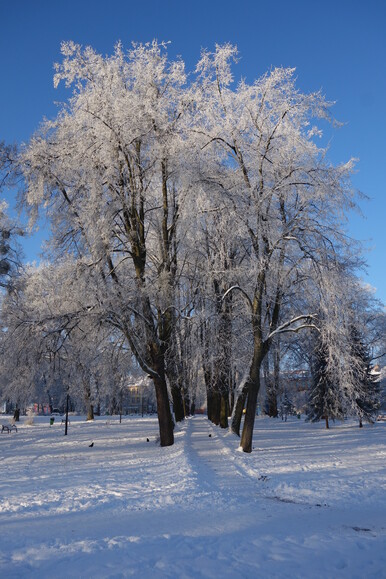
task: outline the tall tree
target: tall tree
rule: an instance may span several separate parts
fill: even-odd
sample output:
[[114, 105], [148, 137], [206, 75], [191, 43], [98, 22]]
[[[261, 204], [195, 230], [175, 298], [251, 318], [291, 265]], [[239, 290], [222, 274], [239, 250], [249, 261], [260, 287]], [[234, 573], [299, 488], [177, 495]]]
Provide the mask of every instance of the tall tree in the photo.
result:
[[241, 445], [244, 452], [251, 452], [253, 430], [262, 363], [274, 340], [281, 332], [296, 331], [312, 325], [312, 310], [302, 297], [305, 277], [318, 282], [315, 272], [329, 256], [333, 268], [335, 249], [343, 242], [340, 219], [342, 209], [352, 203], [352, 192], [348, 179], [354, 163], [334, 167], [325, 160], [325, 151], [316, 145], [315, 137], [320, 131], [309, 128], [318, 118], [329, 119], [329, 105], [320, 93], [304, 95], [295, 88], [292, 69], [276, 69], [249, 86], [244, 80], [232, 91], [231, 59], [236, 57], [235, 48], [228, 45], [216, 49], [215, 54], [204, 53], [198, 66], [199, 76], [195, 95], [197, 116], [195, 129], [201, 140], [201, 158], [202, 188], [211, 196], [216, 189], [223, 200], [222, 207], [233, 215], [233, 228], [229, 233], [242, 241], [246, 256], [244, 272], [226, 294], [238, 292], [244, 297], [248, 310], [253, 346], [248, 375], [242, 396], [248, 395]]
[[[186, 345], [193, 343], [192, 335], [201, 336], [201, 349], [209, 395], [221, 401], [220, 419], [226, 424], [227, 405], [236, 365], [242, 376], [242, 365], [231, 352], [241, 353], [249, 371], [233, 411], [239, 425], [245, 399], [247, 406], [241, 441], [242, 450], [250, 453], [262, 363], [280, 334], [315, 326], [315, 293], [325, 301], [323, 315], [336, 321], [339, 305], [326, 281], [337, 277], [347, 254], [341, 220], [345, 209], [354, 204], [350, 180], [353, 162], [334, 167], [327, 161], [326, 151], [315, 143], [321, 132], [314, 124], [329, 119], [329, 104], [320, 93], [304, 94], [296, 89], [293, 69], [275, 69], [250, 85], [243, 80], [234, 89], [231, 64], [238, 52], [231, 45], [218, 46], [213, 54], [204, 52], [197, 66], [195, 78], [188, 85], [182, 61], [169, 62], [164, 46], [156, 44], [136, 45], [126, 54], [118, 44], [112, 57], [103, 57], [92, 50], [70, 42], [62, 44], [63, 62], [57, 66], [56, 81], [73, 87], [72, 96], [53, 122], [46, 122], [22, 153], [21, 160], [26, 187], [25, 200], [33, 209], [44, 207], [53, 223], [52, 251], [55, 258], [68, 252], [73, 256], [72, 277], [81, 279], [87, 290], [74, 314], [94, 315], [123, 336], [143, 371], [154, 380], [162, 446], [173, 444], [173, 426], [169, 403], [170, 392], [177, 420], [186, 414], [186, 390], [184, 383], [192, 353]], [[194, 315], [203, 323], [194, 327]], [[182, 324], [188, 318], [189, 332]], [[236, 330], [242, 328], [242, 339]]]
[[352, 404], [352, 411], [358, 416], [359, 422], [359, 426], [363, 427], [363, 420], [373, 423], [380, 405], [380, 385], [376, 378], [372, 372], [371, 356], [369, 350], [359, 332], [356, 326], [352, 323], [350, 330], [353, 381], [355, 385], [355, 389]]
[[314, 355], [312, 373], [312, 383], [309, 394], [308, 417], [313, 422], [325, 419], [326, 429], [329, 429], [329, 419], [344, 419], [344, 412], [342, 391], [338, 373], [330, 369], [329, 362], [330, 357], [328, 351], [329, 345], [324, 343], [320, 338], [315, 341]]
[[57, 68], [55, 83], [62, 81], [75, 87], [70, 101], [53, 122], [47, 122], [40, 134], [34, 137], [24, 154], [23, 162], [27, 201], [34, 206], [45, 203], [53, 223], [53, 241], [58, 251], [69, 251], [84, 258], [85, 267], [93, 268], [99, 277], [94, 298], [102, 307], [104, 319], [122, 332], [143, 370], [153, 379], [156, 392], [161, 446], [173, 444], [173, 425], [170, 410], [166, 375], [168, 371], [175, 406], [180, 402], [181, 394], [175, 382], [174, 365], [165, 361], [174, 335], [175, 311], [174, 297], [177, 271], [178, 221], [181, 192], [181, 164], [179, 158], [185, 145], [179, 133], [184, 111], [184, 95], [182, 86], [186, 79], [182, 61], [169, 63], [162, 46], [155, 43], [136, 46], [126, 54], [119, 44], [111, 58], [103, 58], [90, 48], [84, 49], [70, 42], [62, 45], [64, 60]]

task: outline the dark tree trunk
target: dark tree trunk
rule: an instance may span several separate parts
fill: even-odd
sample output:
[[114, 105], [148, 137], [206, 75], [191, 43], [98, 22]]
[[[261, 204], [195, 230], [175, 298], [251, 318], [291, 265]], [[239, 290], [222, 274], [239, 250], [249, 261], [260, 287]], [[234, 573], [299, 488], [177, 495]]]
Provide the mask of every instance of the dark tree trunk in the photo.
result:
[[85, 420], [89, 421], [94, 420], [94, 410], [93, 405], [91, 402], [91, 390], [89, 381], [85, 381], [83, 382], [84, 390], [84, 394], [87, 411], [87, 419]]
[[164, 317], [162, 326], [163, 330], [161, 338], [164, 343], [166, 348], [165, 357], [165, 372], [169, 382], [172, 399], [174, 417], [176, 422], [182, 421], [185, 417], [183, 394], [183, 390], [182, 386], [183, 382], [182, 371], [181, 354], [178, 348], [176, 336], [176, 324], [175, 317], [170, 314]]
[[232, 388], [230, 398], [230, 408], [229, 412], [231, 416], [232, 415], [234, 407], [235, 399], [234, 388]]
[[219, 392], [215, 391], [213, 394], [213, 403], [212, 420], [213, 424], [218, 425], [216, 426], [220, 425], [221, 407], [221, 396]]
[[173, 403], [173, 410], [176, 423], [182, 421], [185, 417], [183, 400], [181, 390], [177, 385], [173, 385], [171, 388], [172, 399]]
[[67, 435], [68, 433], [68, 425], [69, 421], [68, 417], [69, 409], [69, 394], [67, 393], [66, 397], [66, 401], [65, 418], [65, 430], [64, 434]]
[[232, 353], [232, 323], [231, 319], [232, 307], [232, 299], [230, 293], [224, 300], [223, 297], [225, 287], [221, 288], [215, 284], [215, 289], [217, 297], [217, 309], [220, 320], [220, 330], [219, 334], [220, 348], [220, 362], [217, 374], [217, 389], [220, 394], [220, 419], [219, 423], [221, 428], [228, 428], [229, 404], [229, 394], [232, 389], [233, 376], [231, 363]]
[[240, 436], [240, 429], [243, 412], [245, 405], [247, 394], [248, 389], [247, 384], [244, 384], [242, 390], [237, 397], [236, 404], [234, 408], [231, 423], [231, 428], [232, 432], [239, 436]]
[[260, 380], [261, 366], [267, 351], [266, 347], [261, 343], [261, 339], [257, 338], [255, 342], [254, 354], [251, 365], [248, 379], [246, 383], [248, 395], [246, 411], [242, 435], [240, 445], [244, 452], [250, 453], [252, 450], [253, 429], [255, 420], [258, 394], [260, 389]]
[[119, 413], [119, 404], [115, 395], [114, 393], [110, 398], [109, 405], [109, 414], [111, 415], [115, 415]]
[[229, 404], [229, 398], [227, 393], [222, 395], [221, 394], [220, 405], [220, 427], [223, 428], [228, 428], [228, 424]]
[[160, 443], [161, 447], [170, 446], [174, 444], [173, 423], [169, 402], [166, 380], [162, 372], [160, 376], [153, 379], [156, 393], [157, 408], [160, 436]]
[[278, 364], [278, 359], [276, 350], [274, 350], [274, 371], [272, 376], [270, 369], [270, 358], [268, 354], [265, 358], [263, 365], [263, 371], [265, 384], [266, 394], [266, 409], [268, 416], [276, 418], [278, 416], [277, 395], [279, 388], [279, 376], [280, 368]]
[[329, 421], [328, 416], [326, 413], [325, 418], [326, 429], [329, 429]]
[[16, 406], [16, 407], [14, 411], [14, 415], [13, 417], [15, 422], [19, 422], [20, 420], [20, 409]]
[[281, 357], [280, 344], [280, 340], [278, 340], [274, 347], [274, 353], [273, 351], [274, 361], [274, 389], [272, 399], [272, 412], [274, 417], [278, 417], [277, 394], [281, 391], [280, 380], [280, 367]]
[[258, 375], [257, 381], [248, 381], [248, 395], [245, 418], [244, 423], [242, 435], [240, 445], [244, 452], [248, 453], [252, 452], [252, 443], [254, 423], [255, 419], [257, 402], [257, 398], [259, 390], [260, 382]]
[[230, 402], [229, 415], [231, 416], [233, 413], [235, 403], [237, 384], [237, 373], [235, 368], [233, 368], [232, 370], [231, 368], [230, 389]]
[[94, 419], [94, 409], [92, 404], [88, 404], [87, 413], [87, 421], [95, 420]]
[[269, 390], [271, 391], [267, 392], [268, 414], [271, 417], [278, 417], [278, 413], [277, 400], [276, 392], [273, 390]]
[[212, 386], [212, 373], [209, 367], [204, 364], [203, 363], [204, 378], [206, 390], [207, 402], [207, 416], [210, 421], [213, 421], [214, 413], [214, 394]]
[[186, 364], [182, 360], [181, 367], [181, 371], [179, 379], [181, 393], [182, 394], [184, 417], [190, 416], [191, 413], [190, 386], [189, 376], [186, 368]]
[[[155, 388], [160, 437], [160, 446], [169, 446], [174, 444], [174, 433], [173, 435], [174, 424], [170, 407], [168, 391], [166, 379], [165, 366], [165, 353], [157, 340], [150, 334], [147, 341], [148, 365], [154, 373], [151, 374]], [[144, 310], [150, 313], [150, 305]]]
[[191, 406], [189, 394], [188, 389], [185, 389], [184, 392], [183, 397], [183, 401], [184, 413], [185, 417], [190, 416], [191, 414]]
[[96, 416], [100, 416], [100, 387], [98, 379], [95, 378], [96, 396], [97, 403], [96, 408], [95, 410], [94, 408], [94, 413]]
[[212, 400], [212, 394], [209, 390], [207, 393], [207, 416], [209, 420], [212, 420], [212, 411], [213, 407]]

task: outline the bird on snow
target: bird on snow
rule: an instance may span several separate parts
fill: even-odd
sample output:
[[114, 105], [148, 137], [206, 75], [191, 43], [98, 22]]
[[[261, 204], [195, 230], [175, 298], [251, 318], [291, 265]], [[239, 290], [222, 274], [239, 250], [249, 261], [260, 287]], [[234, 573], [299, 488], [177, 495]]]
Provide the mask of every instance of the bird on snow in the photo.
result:
[[210, 437], [213, 435], [211, 434], [207, 435]]
[[94, 446], [94, 442], [92, 442], [89, 446], [90, 448]]
[[149, 438], [145, 439], [148, 441], [146, 442], [150, 442]]

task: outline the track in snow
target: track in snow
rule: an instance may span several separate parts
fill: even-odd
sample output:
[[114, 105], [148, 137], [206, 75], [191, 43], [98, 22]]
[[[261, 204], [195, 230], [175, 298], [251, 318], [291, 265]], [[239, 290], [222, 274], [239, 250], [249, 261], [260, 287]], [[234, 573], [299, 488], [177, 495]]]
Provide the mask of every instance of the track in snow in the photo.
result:
[[241, 463], [247, 461], [248, 457], [240, 455], [234, 451], [238, 446], [239, 439], [231, 433], [214, 426], [206, 419], [196, 417], [188, 420], [185, 444], [192, 470], [196, 473], [198, 482], [204, 492], [211, 493], [227, 502], [228, 506], [234, 497], [239, 503], [241, 498], [249, 501], [256, 497], [260, 486], [265, 477], [259, 478], [259, 473], [255, 471], [248, 473], [248, 466]]

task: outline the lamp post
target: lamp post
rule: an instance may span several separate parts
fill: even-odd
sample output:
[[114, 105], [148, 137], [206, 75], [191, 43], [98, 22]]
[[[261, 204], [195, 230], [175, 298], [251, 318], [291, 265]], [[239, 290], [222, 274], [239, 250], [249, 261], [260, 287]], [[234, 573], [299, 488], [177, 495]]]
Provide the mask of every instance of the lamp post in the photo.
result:
[[120, 419], [119, 421], [121, 425], [122, 419], [122, 414], [123, 398], [123, 389], [121, 386], [120, 393]]
[[69, 403], [69, 394], [67, 390], [66, 401], [66, 409], [65, 426], [65, 430], [64, 435], [67, 435], [68, 431], [68, 421]]

